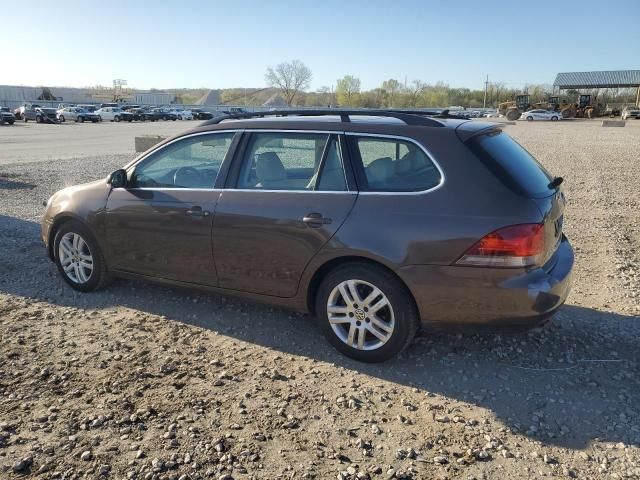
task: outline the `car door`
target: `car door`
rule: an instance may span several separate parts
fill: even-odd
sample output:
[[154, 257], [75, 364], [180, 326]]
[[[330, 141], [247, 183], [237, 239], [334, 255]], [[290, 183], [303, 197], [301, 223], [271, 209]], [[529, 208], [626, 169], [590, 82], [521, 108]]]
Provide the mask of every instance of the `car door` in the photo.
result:
[[357, 194], [344, 167], [342, 141], [339, 133], [287, 132], [254, 132], [246, 133], [217, 206], [214, 219], [213, 242], [214, 257], [220, 286], [229, 289], [281, 297], [295, 296], [304, 269], [317, 252], [326, 244], [340, 227], [353, 207]]
[[213, 188], [221, 166], [233, 143], [235, 132], [212, 132], [204, 134], [195, 134], [176, 140], [153, 152], [128, 170], [128, 188], [114, 188], [109, 195], [106, 208], [106, 246], [111, 269], [197, 284], [216, 286], [217, 280], [212, 254], [211, 234], [213, 214], [220, 192]]

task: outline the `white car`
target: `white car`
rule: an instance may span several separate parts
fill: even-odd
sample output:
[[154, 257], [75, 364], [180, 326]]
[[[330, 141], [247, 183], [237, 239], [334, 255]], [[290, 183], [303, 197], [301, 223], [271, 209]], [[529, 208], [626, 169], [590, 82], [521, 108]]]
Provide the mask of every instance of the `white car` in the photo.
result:
[[193, 115], [191, 111], [189, 110], [172, 110], [171, 112], [175, 114], [176, 114], [178, 120], [193, 120]]
[[484, 117], [487, 118], [497, 118], [499, 117], [499, 113], [496, 109], [496, 111], [489, 112], [484, 114]]
[[640, 108], [630, 107], [625, 107], [622, 112], [621, 116], [622, 120], [631, 119], [640, 119]]
[[520, 120], [534, 121], [535, 120], [544, 120], [557, 121], [563, 118], [561, 112], [552, 111], [541, 109], [534, 109], [523, 113], [520, 118]]
[[96, 111], [95, 114], [99, 115], [101, 121], [113, 121], [117, 122], [124, 121], [129, 121], [129, 122], [133, 119], [133, 115], [130, 113], [125, 111], [118, 107], [103, 107]]

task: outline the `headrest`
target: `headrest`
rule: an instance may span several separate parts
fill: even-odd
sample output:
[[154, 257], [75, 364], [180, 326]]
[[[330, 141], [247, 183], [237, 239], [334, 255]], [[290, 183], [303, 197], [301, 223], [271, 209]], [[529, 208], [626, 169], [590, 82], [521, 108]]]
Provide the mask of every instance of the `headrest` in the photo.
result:
[[278, 155], [274, 152], [265, 152], [258, 155], [256, 161], [256, 175], [260, 181], [275, 181], [287, 179], [287, 175], [283, 165]]

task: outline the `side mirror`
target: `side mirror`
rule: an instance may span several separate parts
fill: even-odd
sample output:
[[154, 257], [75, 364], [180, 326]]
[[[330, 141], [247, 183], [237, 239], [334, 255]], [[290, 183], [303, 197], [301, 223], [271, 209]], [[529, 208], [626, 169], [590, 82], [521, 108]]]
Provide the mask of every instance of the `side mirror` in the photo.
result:
[[115, 171], [109, 176], [108, 181], [112, 188], [126, 188], [128, 180], [127, 177], [127, 173], [125, 169], [120, 169]]

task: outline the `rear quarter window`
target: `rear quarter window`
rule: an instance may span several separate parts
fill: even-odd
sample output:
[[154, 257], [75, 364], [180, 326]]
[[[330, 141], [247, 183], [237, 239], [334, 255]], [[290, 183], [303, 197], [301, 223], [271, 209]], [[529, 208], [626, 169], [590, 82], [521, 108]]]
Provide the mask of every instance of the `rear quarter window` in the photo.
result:
[[442, 174], [431, 159], [427, 156], [423, 150], [413, 143], [400, 139], [369, 136], [358, 137], [354, 136], [356, 153], [360, 160], [358, 168], [362, 172], [360, 176], [366, 191], [377, 192], [413, 192], [426, 191], [434, 188], [442, 183]]
[[471, 139], [469, 145], [471, 149], [500, 180], [511, 189], [522, 195], [533, 198], [543, 198], [555, 193], [548, 185], [553, 178], [535, 158], [524, 148], [504, 132], [494, 131]]

